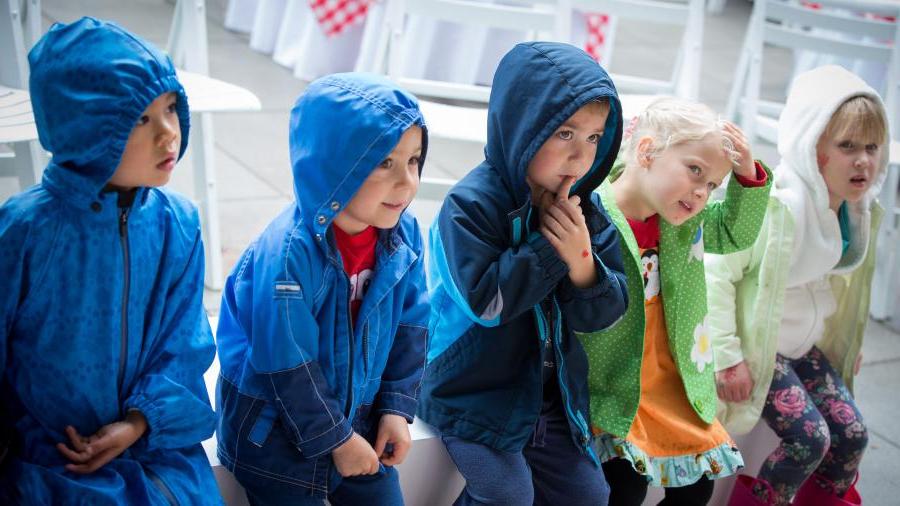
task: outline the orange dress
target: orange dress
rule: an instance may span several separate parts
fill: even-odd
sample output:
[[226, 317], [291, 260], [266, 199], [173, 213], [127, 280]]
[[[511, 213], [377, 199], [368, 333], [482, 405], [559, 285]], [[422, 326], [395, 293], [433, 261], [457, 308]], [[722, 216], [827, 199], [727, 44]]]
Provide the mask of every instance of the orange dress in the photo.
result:
[[690, 404], [669, 347], [659, 280], [658, 221], [652, 218], [646, 222], [635, 222], [629, 220], [640, 248], [645, 288], [645, 324], [644, 347], [641, 374], [641, 396], [636, 415], [628, 434], [624, 440], [607, 433], [600, 434], [600, 453], [604, 460], [619, 457], [628, 459], [636, 471], [646, 476], [653, 486], [675, 487], [692, 484], [705, 474], [711, 479], [731, 475], [744, 465], [742, 458], [725, 428], [716, 420], [709, 424], [702, 421]]

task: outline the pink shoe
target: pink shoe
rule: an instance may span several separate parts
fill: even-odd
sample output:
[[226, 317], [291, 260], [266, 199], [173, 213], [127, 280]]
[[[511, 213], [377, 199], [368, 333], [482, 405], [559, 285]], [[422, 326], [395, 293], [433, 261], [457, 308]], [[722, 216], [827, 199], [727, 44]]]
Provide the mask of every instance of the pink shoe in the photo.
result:
[[[728, 506], [771, 506], [774, 501], [775, 493], [771, 486], [767, 481], [741, 474], [737, 476], [728, 504]], [[765, 486], [768, 491], [768, 501], [763, 501], [753, 493], [753, 486], [758, 483]]]
[[855, 487], [855, 484], [858, 479], [858, 473], [853, 483], [844, 495], [840, 496], [835, 493], [833, 483], [822, 475], [815, 473], [807, 479], [798, 491], [792, 503], [794, 506], [858, 506], [862, 504], [861, 497]]

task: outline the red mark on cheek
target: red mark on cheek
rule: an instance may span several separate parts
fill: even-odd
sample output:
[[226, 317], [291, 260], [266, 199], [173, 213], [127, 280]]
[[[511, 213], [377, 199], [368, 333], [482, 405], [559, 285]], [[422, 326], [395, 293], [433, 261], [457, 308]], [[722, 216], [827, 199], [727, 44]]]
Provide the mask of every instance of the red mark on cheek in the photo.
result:
[[829, 163], [830, 159], [827, 155], [821, 153], [817, 155], [817, 162], [820, 169], [824, 167]]
[[583, 250], [582, 252], [582, 256], [583, 258], [587, 258], [589, 255], [589, 254], [588, 250]]

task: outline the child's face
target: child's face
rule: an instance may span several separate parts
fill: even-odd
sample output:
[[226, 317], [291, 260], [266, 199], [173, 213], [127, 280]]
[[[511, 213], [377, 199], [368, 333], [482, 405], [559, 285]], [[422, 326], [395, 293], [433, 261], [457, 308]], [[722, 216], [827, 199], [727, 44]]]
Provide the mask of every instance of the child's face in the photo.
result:
[[665, 220], [672, 225], [680, 225], [700, 212], [705, 206], [712, 191], [719, 186], [724, 178], [732, 169], [732, 162], [724, 150], [722, 136], [718, 134], [710, 134], [700, 140], [686, 142], [671, 146], [655, 156], [648, 157], [642, 156], [652, 148], [653, 140], [648, 137], [641, 139], [638, 148], [638, 162], [644, 170], [642, 180], [643, 191], [648, 205]]
[[131, 131], [118, 167], [108, 182], [115, 189], [130, 189], [136, 187], [159, 187], [168, 182], [177, 160], [181, 143], [180, 123], [176, 109], [177, 93], [171, 92], [159, 96], [145, 109]]
[[534, 194], [537, 187], [555, 194], [568, 177], [574, 177], [576, 181], [586, 174], [595, 160], [598, 144], [603, 135], [609, 111], [608, 105], [592, 102], [583, 106], [577, 111], [546, 140], [530, 162], [527, 171], [528, 183]]
[[350, 235], [361, 232], [370, 226], [382, 229], [390, 229], [396, 225], [402, 212], [410, 203], [418, 190], [420, 157], [422, 152], [422, 128], [414, 125], [405, 132], [392, 152], [372, 172], [348, 204], [335, 218], [334, 223]]
[[857, 202], [862, 198], [870, 187], [880, 164], [882, 154], [880, 145], [872, 142], [866, 142], [862, 139], [853, 139], [841, 137], [826, 138], [822, 136], [817, 145], [817, 161], [819, 169], [828, 189], [831, 202], [839, 205], [842, 201]]

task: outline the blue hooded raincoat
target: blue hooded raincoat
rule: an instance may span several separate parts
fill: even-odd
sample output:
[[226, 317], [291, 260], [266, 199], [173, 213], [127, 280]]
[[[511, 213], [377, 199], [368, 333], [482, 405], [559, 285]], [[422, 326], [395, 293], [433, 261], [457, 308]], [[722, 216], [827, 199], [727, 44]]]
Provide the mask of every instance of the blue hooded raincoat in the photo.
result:
[[[543, 408], [542, 351], [548, 338], [552, 339], [558, 384], [575, 446], [600, 464], [590, 446], [586, 354], [575, 335], [609, 327], [623, 315], [628, 299], [616, 232], [593, 191], [607, 175], [618, 151], [622, 133], [620, 106], [613, 83], [604, 70], [584, 52], [568, 44], [537, 42], [516, 45], [501, 61], [494, 78], [489, 105], [486, 159], [451, 189], [430, 232], [429, 278], [432, 298], [431, 332], [432, 337], [418, 415], [443, 433], [509, 452], [522, 451]], [[532, 158], [548, 138], [584, 104], [602, 97], [610, 102], [610, 113], [591, 169], [572, 189], [581, 199], [598, 272], [597, 285], [579, 290], [569, 281], [567, 266], [537, 229], [525, 176]]]
[[[0, 495], [13, 503], [114, 505], [167, 504], [220, 504], [217, 486], [200, 442], [212, 436], [216, 421], [202, 376], [212, 361], [215, 349], [202, 303], [203, 254], [197, 210], [184, 198], [160, 188], [139, 188], [131, 207], [118, 208], [116, 193], [101, 192], [120, 162], [129, 134], [145, 109], [160, 94], [176, 92], [184, 153], [188, 135], [188, 105], [171, 61], [157, 49], [113, 24], [86, 17], [68, 25], [55, 24], [29, 54], [31, 69], [30, 91], [41, 143], [53, 155], [41, 183], [9, 199], [0, 210], [0, 425], [13, 440], [0, 474]], [[130, 449], [90, 475], [76, 475], [63, 469], [68, 462], [54, 446], [65, 441], [64, 427], [71, 424], [83, 435], [92, 435], [105, 425], [122, 420], [130, 408], [143, 412], [149, 429]]]
[[368, 437], [383, 413], [395, 413], [412, 420], [425, 358], [429, 309], [423, 264], [423, 246], [418, 224], [410, 212], [405, 210], [395, 228], [378, 231], [375, 273], [353, 326], [350, 317], [350, 287], [330, 226], [368, 176], [393, 149], [411, 125], [423, 126], [423, 150], [420, 165], [424, 161], [427, 133], [416, 99], [382, 77], [363, 74], [336, 74], [313, 81], [292, 109], [289, 136], [296, 202], [284, 210], [246, 250], [226, 282], [217, 336], [221, 372], [217, 392], [217, 408], [222, 414], [217, 434], [219, 458], [243, 484], [271, 489], [302, 487], [321, 497], [334, 490], [340, 479], [330, 453], [355, 432]]

